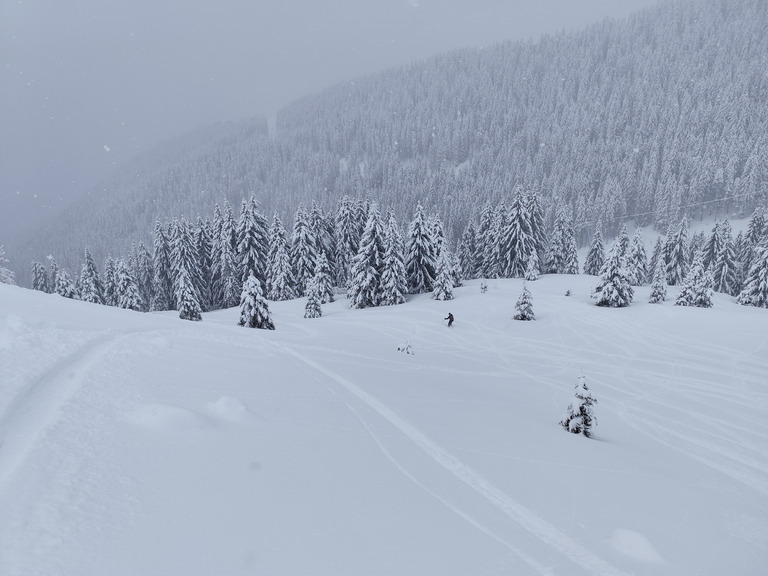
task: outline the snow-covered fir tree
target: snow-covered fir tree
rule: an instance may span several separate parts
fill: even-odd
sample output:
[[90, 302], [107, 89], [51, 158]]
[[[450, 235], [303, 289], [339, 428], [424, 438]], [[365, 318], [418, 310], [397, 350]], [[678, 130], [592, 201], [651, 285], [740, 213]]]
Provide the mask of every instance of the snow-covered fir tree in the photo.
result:
[[8, 259], [5, 257], [5, 253], [4, 246], [0, 244], [0, 283], [4, 284], [15, 285], [15, 275], [13, 271], [8, 267], [9, 263]]
[[317, 242], [307, 212], [303, 206], [299, 206], [295, 216], [292, 233], [290, 253], [296, 290], [299, 295], [305, 295], [306, 287], [310, 279], [314, 277], [317, 255], [318, 255]]
[[630, 277], [626, 267], [626, 259], [622, 256], [620, 241], [618, 237], [613, 245], [601, 271], [600, 280], [595, 290], [596, 305], [606, 307], [624, 307], [629, 306], [635, 294], [630, 282]]
[[564, 207], [560, 207], [557, 212], [553, 231], [551, 235], [549, 248], [545, 259], [544, 272], [550, 274], [578, 274], [578, 261], [576, 241], [571, 219], [567, 214]]
[[414, 294], [431, 292], [436, 274], [435, 248], [421, 204], [418, 203], [414, 217], [409, 226], [406, 242], [405, 266], [409, 292]]
[[723, 240], [721, 226], [719, 220], [715, 220], [710, 236], [706, 241], [703, 248], [703, 258], [702, 262], [705, 269], [710, 268], [715, 261], [721, 249]]
[[56, 293], [57, 291], [56, 287], [57, 287], [58, 264], [52, 255], [48, 255], [47, 259], [49, 262], [49, 277], [50, 283], [51, 293]]
[[[213, 299], [212, 278], [212, 255], [213, 251], [212, 228], [211, 223], [198, 217], [196, 225], [193, 232], [194, 250], [197, 264], [197, 268], [200, 278], [200, 288], [201, 308], [204, 310], [210, 310], [217, 307]], [[137, 282], [141, 291], [141, 274], [137, 274]]]
[[648, 270], [653, 272], [654, 274], [657, 266], [658, 261], [664, 262], [664, 266], [665, 274], [666, 276], [666, 263], [664, 255], [664, 241], [661, 236], [657, 236], [649, 263]]
[[195, 299], [199, 307], [203, 310], [201, 294], [205, 292], [196, 254], [194, 239], [191, 228], [186, 219], [182, 218], [181, 220], [174, 219], [171, 226], [170, 241], [171, 268], [174, 282], [174, 291], [178, 304], [179, 282], [179, 277], [185, 272]]
[[730, 224], [726, 218], [723, 224], [720, 228], [720, 247], [714, 258], [710, 263], [708, 268], [712, 274], [713, 282], [713, 288], [716, 292], [728, 294], [732, 296], [737, 296], [740, 290], [739, 277], [739, 264], [737, 260], [735, 245], [732, 236], [732, 232]]
[[318, 318], [322, 316], [321, 297], [317, 274], [315, 278], [311, 279], [307, 286], [306, 300], [304, 318]]
[[82, 266], [80, 277], [80, 294], [81, 300], [92, 303], [104, 305], [104, 287], [94, 260], [87, 246], [85, 250], [84, 262]]
[[321, 304], [329, 303], [334, 301], [334, 296], [332, 282], [331, 269], [325, 251], [321, 251], [318, 256], [316, 263], [314, 281], [318, 296]]
[[139, 292], [133, 273], [127, 263], [123, 260], [117, 260], [115, 268], [116, 307], [137, 311], [142, 311], [144, 308], [144, 303]]
[[436, 278], [433, 287], [432, 298], [436, 300], [453, 300], [453, 280], [451, 270], [450, 255], [448, 250], [444, 247], [438, 259], [436, 274]]
[[400, 229], [393, 212], [388, 210], [386, 229], [386, 248], [384, 256], [384, 265], [381, 278], [382, 290], [382, 296], [381, 305], [398, 305], [406, 302], [407, 284], [405, 266], [403, 261], [404, 243]]
[[688, 221], [684, 218], [681, 222], [677, 232], [669, 239], [665, 249], [665, 259], [667, 266], [667, 285], [681, 285], [688, 272]]
[[116, 266], [115, 260], [109, 255], [105, 260], [103, 280], [104, 294], [104, 304], [108, 306], [117, 306]]
[[533, 311], [532, 296], [525, 282], [523, 282], [523, 290], [516, 303], [515, 308], [515, 312], [512, 319], [524, 321], [531, 321], [536, 319]]
[[297, 296], [294, 284], [292, 269], [287, 243], [287, 233], [277, 213], [273, 217], [273, 222], [270, 228], [269, 235], [270, 242], [268, 256], [267, 285], [267, 296], [270, 300], [281, 301], [293, 299]]
[[662, 257], [657, 260], [651, 285], [651, 289], [649, 299], [649, 303], [657, 303], [665, 301], [667, 292], [666, 277], [666, 266]]
[[682, 282], [680, 291], [674, 305], [681, 306], [703, 307], [707, 308], [712, 307], [712, 277], [709, 271], [705, 270], [703, 264], [703, 255], [701, 249], [696, 255], [687, 276]]
[[499, 241], [501, 248], [501, 258], [500, 267], [503, 276], [509, 278], [523, 277], [528, 263], [528, 257], [535, 244], [531, 229], [530, 217], [523, 196], [522, 191], [518, 189], [504, 221], [504, 227], [501, 231]]
[[259, 210], [255, 199], [252, 195], [249, 200], [243, 203], [237, 229], [237, 263], [240, 276], [240, 282], [244, 284], [252, 271], [262, 285], [262, 288], [266, 286], [266, 276], [268, 244], [268, 227], [267, 220]]
[[52, 291], [48, 279], [48, 275], [44, 265], [38, 261], [32, 261], [32, 289], [46, 293], [51, 293]]
[[197, 298], [198, 297], [187, 270], [183, 267], [178, 270], [175, 283], [175, 288], [176, 308], [179, 312], [179, 318], [192, 321], [202, 321], [201, 311], [202, 311]]
[[478, 265], [477, 256], [477, 237], [474, 219], [470, 218], [460, 240], [458, 251], [458, 257], [463, 277], [467, 279], [472, 279], [477, 278]]
[[68, 272], [63, 269], [57, 269], [56, 280], [56, 293], [66, 298], [74, 299], [78, 299], [79, 296], [75, 286]]
[[630, 245], [627, 256], [627, 266], [630, 277], [630, 281], [633, 286], [641, 286], [646, 282], [648, 274], [648, 263], [646, 251], [642, 236], [642, 228], [637, 228]]
[[533, 245], [539, 258], [537, 265], [538, 270], [541, 271], [543, 266], [542, 257], [545, 254], [547, 245], [546, 234], [546, 230], [544, 220], [544, 212], [538, 195], [536, 190], [532, 190], [525, 196], [526, 210], [528, 215], [530, 232], [533, 240]]
[[219, 257], [211, 263], [216, 280], [212, 288], [213, 297], [220, 308], [231, 308], [239, 304], [243, 284], [240, 280], [237, 261], [237, 228], [234, 218], [232, 206], [225, 201], [222, 217], [220, 235], [216, 252]]
[[337, 272], [336, 283], [340, 288], [348, 288], [349, 276], [353, 260], [358, 251], [361, 229], [357, 217], [357, 211], [355, 205], [347, 195], [340, 200], [334, 223], [336, 241], [335, 245], [336, 253]]
[[476, 232], [475, 251], [476, 273], [478, 277], [490, 278], [489, 273], [490, 264], [486, 259], [492, 247], [493, 238], [493, 234], [492, 230], [494, 218], [494, 213], [490, 204], [486, 203], [483, 208], [480, 215], [479, 222]]
[[535, 246], [531, 246], [531, 251], [528, 257], [528, 262], [526, 267], [525, 276], [525, 281], [536, 281], [539, 276], [539, 259], [537, 251]]
[[[153, 265], [152, 298], [150, 309], [154, 311], [161, 311], [174, 309], [175, 301], [171, 263], [170, 248], [166, 232], [158, 220], [155, 224], [153, 239]], [[105, 294], [105, 302], [109, 305], [115, 305], [109, 299]], [[105, 269], [105, 284], [107, 282]]]
[[273, 321], [266, 301], [263, 297], [259, 281], [252, 273], [244, 284], [240, 300], [240, 314], [238, 325], [244, 327], [272, 330], [276, 329]]
[[585, 260], [583, 270], [584, 274], [598, 276], [605, 261], [605, 252], [601, 226], [598, 224], [597, 228], [594, 233]]
[[373, 203], [369, 206], [367, 223], [361, 237], [358, 253], [353, 261], [350, 284], [347, 294], [351, 308], [361, 308], [378, 306], [382, 303], [383, 293], [381, 278], [384, 264], [386, 251], [385, 234], [377, 204]]
[[761, 243], [754, 251], [754, 255], [752, 258], [752, 264], [743, 289], [738, 295], [737, 300], [740, 304], [768, 308], [768, 234], [766, 234]]
[[503, 234], [508, 224], [509, 213], [505, 202], [503, 200], [497, 207], [494, 212], [494, 216], [489, 233], [490, 238], [486, 246], [486, 253], [484, 257], [487, 267], [487, 274], [489, 278], [502, 278], [504, 275], [504, 257]]
[[594, 414], [594, 405], [597, 404], [597, 400], [592, 392], [588, 387], [586, 381], [586, 377], [582, 375], [578, 377], [575, 389], [575, 398], [569, 405], [566, 413], [561, 420], [560, 423], [565, 429], [574, 434], [582, 434], [588, 438], [592, 437], [592, 428], [597, 425], [597, 420]]
[[317, 204], [313, 199], [311, 210], [309, 214], [309, 222], [315, 237], [317, 254], [319, 259], [320, 254], [324, 254], [327, 265], [330, 284], [334, 286], [334, 281], [338, 274], [336, 270], [336, 245], [334, 221], [326, 216], [322, 209]]

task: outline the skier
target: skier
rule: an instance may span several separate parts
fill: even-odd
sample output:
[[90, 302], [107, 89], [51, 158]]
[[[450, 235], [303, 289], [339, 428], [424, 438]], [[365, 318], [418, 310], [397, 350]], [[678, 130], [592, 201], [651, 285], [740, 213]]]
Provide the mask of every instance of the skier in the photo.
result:
[[450, 312], [447, 317], [443, 320], [448, 320], [448, 327], [451, 327], [454, 320], [454, 318], [452, 314]]

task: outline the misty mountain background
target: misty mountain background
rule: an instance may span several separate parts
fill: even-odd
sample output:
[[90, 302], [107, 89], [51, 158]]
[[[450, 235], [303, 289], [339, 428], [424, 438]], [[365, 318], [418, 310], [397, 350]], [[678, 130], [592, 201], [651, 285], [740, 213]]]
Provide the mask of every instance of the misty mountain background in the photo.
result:
[[394, 210], [400, 221], [407, 221], [418, 202], [441, 217], [453, 241], [486, 203], [497, 204], [520, 187], [537, 191], [549, 215], [560, 204], [570, 209], [581, 243], [586, 243], [598, 221], [609, 236], [628, 220], [663, 231], [682, 216], [747, 215], [756, 207], [768, 205], [768, 3], [762, 0], [708, 1], [666, 3], [620, 21], [604, 21], [578, 33], [563, 33], [528, 42], [509, 42], [482, 49], [458, 50], [421, 62], [343, 83], [295, 102], [280, 111], [273, 128], [260, 118], [209, 126], [170, 142], [120, 168], [113, 176], [47, 226], [4, 241], [7, 255], [21, 285], [28, 284], [30, 262], [52, 254], [64, 268], [78, 270], [86, 245], [100, 262], [108, 255], [125, 254], [134, 241], [150, 244], [156, 219], [209, 217], [215, 203], [226, 199], [235, 206], [253, 194], [268, 217], [275, 211], [289, 224], [298, 206], [315, 201], [330, 211], [342, 195], [366, 196]]

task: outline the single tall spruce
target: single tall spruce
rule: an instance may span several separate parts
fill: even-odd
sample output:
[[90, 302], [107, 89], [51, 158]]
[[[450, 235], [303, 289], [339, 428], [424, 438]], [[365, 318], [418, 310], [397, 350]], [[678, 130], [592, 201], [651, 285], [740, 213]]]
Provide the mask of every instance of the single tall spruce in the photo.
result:
[[321, 294], [317, 274], [315, 278], [311, 279], [307, 286], [306, 300], [304, 318], [318, 318], [322, 316], [321, 301]]
[[666, 267], [662, 258], [658, 258], [652, 281], [649, 299], [649, 303], [653, 304], [665, 301], [667, 292], [666, 277]]
[[297, 296], [287, 244], [287, 234], [277, 213], [275, 212], [269, 234], [270, 242], [268, 257], [267, 286], [267, 297], [274, 301], [281, 301], [293, 299]]
[[409, 292], [415, 294], [428, 292], [432, 291], [436, 273], [435, 251], [429, 228], [425, 219], [422, 206], [418, 203], [415, 215], [409, 226], [406, 243], [405, 266]]
[[276, 329], [273, 321], [266, 301], [264, 300], [259, 282], [253, 274], [250, 274], [243, 287], [240, 300], [240, 314], [238, 325], [244, 327], [272, 330]]
[[592, 438], [592, 428], [597, 425], [597, 420], [594, 415], [593, 408], [597, 401], [592, 392], [588, 387], [586, 381], [586, 377], [582, 375], [578, 377], [575, 389], [575, 398], [569, 405], [566, 413], [560, 421], [560, 425], [573, 434], [582, 434], [588, 438]]
[[202, 311], [198, 301], [197, 295], [188, 272], [185, 268], [180, 268], [177, 274], [175, 285], [175, 290], [176, 308], [179, 312], [179, 318], [192, 321], [202, 321], [201, 311]]
[[102, 281], [99, 275], [97, 267], [93, 258], [87, 246], [85, 249], [85, 259], [81, 269], [80, 280], [80, 285], [81, 299], [84, 301], [97, 304], [104, 304], [104, 290]]
[[389, 211], [386, 229], [386, 248], [384, 256], [384, 265], [381, 278], [382, 288], [382, 297], [381, 304], [389, 306], [402, 304], [406, 302], [407, 284], [405, 268], [403, 260], [404, 244], [401, 231], [393, 212]]
[[144, 308], [144, 303], [139, 292], [133, 273], [127, 263], [123, 260], [118, 260], [115, 269], [115, 286], [116, 306], [120, 308], [136, 311], [142, 311]]
[[583, 269], [584, 274], [598, 276], [605, 261], [605, 252], [603, 238], [600, 224], [595, 231], [587, 253]]
[[317, 242], [309, 220], [309, 217], [304, 207], [300, 205], [296, 212], [293, 226], [290, 253], [294, 278], [296, 285], [296, 290], [299, 295], [304, 295], [309, 281], [315, 274], [316, 259], [318, 255]]
[[386, 248], [385, 243], [385, 235], [380, 216], [378, 205], [374, 203], [369, 206], [367, 223], [361, 238], [358, 253], [353, 262], [350, 284], [347, 294], [351, 308], [361, 308], [378, 306], [382, 303], [383, 293], [381, 279], [384, 264]]

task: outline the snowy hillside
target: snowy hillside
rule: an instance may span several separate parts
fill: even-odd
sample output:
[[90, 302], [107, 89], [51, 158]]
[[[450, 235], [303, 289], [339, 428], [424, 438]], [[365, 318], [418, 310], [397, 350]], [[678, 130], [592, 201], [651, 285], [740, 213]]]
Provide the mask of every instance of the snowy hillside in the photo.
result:
[[[401, 306], [350, 310], [345, 299], [323, 306], [323, 318], [303, 319], [304, 300], [270, 303], [276, 331], [240, 329], [237, 308], [205, 314], [203, 322], [183, 322], [173, 313], [139, 314], [0, 284], [0, 574], [5, 576], [56, 575], [442, 575], [536, 574], [765, 575], [768, 545], [768, 313], [716, 293], [712, 309], [674, 307], [675, 286], [664, 304], [646, 305], [649, 287], [639, 288], [629, 309], [598, 309], [588, 297], [596, 278], [584, 276], [546, 276], [530, 284], [536, 322], [512, 321], [521, 280], [493, 280], [484, 294], [475, 280], [456, 290], [454, 302], [437, 302], [422, 294]], [[598, 400], [594, 439], [567, 433], [558, 425], [582, 373]], [[451, 330], [440, 323], [450, 311], [457, 320]], [[409, 343], [414, 354], [397, 351]]]

